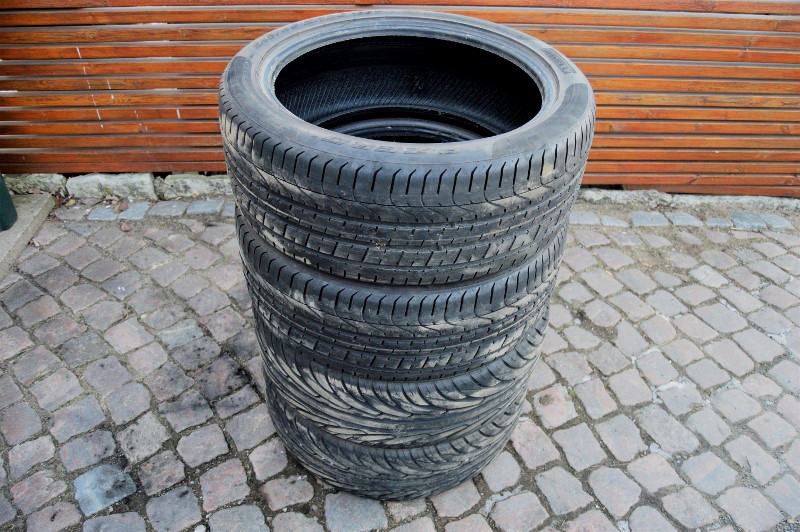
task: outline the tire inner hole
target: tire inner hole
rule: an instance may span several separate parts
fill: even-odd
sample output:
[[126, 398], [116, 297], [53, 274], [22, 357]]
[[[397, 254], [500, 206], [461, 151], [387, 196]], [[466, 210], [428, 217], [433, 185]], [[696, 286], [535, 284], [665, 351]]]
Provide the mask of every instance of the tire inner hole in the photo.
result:
[[516, 129], [533, 118], [541, 108], [542, 97], [538, 86], [530, 75], [508, 59], [474, 46], [436, 38], [403, 36], [363, 37], [339, 42], [311, 50], [285, 65], [275, 79], [275, 92], [280, 102], [292, 113], [305, 121], [330, 130], [357, 137], [393, 142], [416, 143], [446, 143], [490, 137]]

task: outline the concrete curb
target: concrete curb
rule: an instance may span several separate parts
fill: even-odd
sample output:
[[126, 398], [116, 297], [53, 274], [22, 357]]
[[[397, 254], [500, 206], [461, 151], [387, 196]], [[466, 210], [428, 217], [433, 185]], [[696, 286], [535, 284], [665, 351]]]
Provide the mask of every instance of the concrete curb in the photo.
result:
[[17, 195], [12, 198], [18, 215], [16, 223], [9, 229], [0, 233], [0, 280], [7, 275], [21, 253], [39, 229], [54, 206], [54, 199], [49, 194], [33, 194], [31, 195]]
[[759, 196], [703, 195], [687, 194], [669, 194], [653, 190], [631, 191], [584, 188], [580, 192], [579, 200], [586, 203], [595, 204], [608, 204], [655, 207], [684, 207], [688, 208], [712, 206], [717, 207], [726, 205], [763, 210], [779, 210], [787, 212], [800, 212], [800, 199]]

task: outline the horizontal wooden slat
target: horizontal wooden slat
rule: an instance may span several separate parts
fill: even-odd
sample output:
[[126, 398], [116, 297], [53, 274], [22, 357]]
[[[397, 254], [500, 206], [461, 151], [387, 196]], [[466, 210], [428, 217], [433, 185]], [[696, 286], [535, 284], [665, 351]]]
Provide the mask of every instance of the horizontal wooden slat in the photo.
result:
[[[592, 10], [572, 9], [535, 8], [473, 9], [454, 6], [446, 8], [448, 12], [485, 19], [496, 23], [509, 24], [599, 26], [650, 28], [671, 28], [729, 30], [773, 32], [800, 32], [800, 18], [788, 16], [774, 16], [754, 15], [747, 17], [715, 13], [672, 14], [622, 10], [598, 9]], [[157, 9], [146, 10], [131, 8], [69, 10], [41, 10], [7, 11], [0, 19], [0, 26], [54, 26], [121, 25], [166, 23], [170, 24], [267, 23], [291, 23], [308, 18], [327, 15], [349, 10], [343, 7], [332, 8], [308, 7], [263, 7], [259, 8], [243, 7], [234, 8], [207, 6], [205, 7]], [[430, 6], [429, 10], [441, 10], [439, 6]]]
[[787, 187], [780, 186], [736, 185], [685, 185], [671, 186], [667, 185], [655, 186], [648, 184], [641, 184], [639, 185], [628, 185], [625, 187], [631, 190], [654, 189], [664, 192], [670, 193], [687, 194], [712, 194], [735, 195], [753, 195], [787, 197], [800, 197], [800, 187], [791, 186]]
[[[434, 6], [553, 7], [584, 9], [627, 9], [672, 12], [676, 11], [710, 13], [771, 14], [778, 15], [800, 15], [800, 7], [794, 1], [778, 0], [716, 0], [712, 2], [693, 0], [391, 0], [380, 4], [405, 5], [419, 7]], [[213, 7], [220, 6], [285, 5], [287, 0], [5, 0], [4, 6], [9, 9], [84, 8], [131, 7], [154, 6], [192, 6]], [[372, 7], [376, 5], [375, 0], [327, 0], [326, 5], [354, 5]], [[290, 4], [299, 5], [307, 5], [320, 4], [320, 0], [295, 0]]]

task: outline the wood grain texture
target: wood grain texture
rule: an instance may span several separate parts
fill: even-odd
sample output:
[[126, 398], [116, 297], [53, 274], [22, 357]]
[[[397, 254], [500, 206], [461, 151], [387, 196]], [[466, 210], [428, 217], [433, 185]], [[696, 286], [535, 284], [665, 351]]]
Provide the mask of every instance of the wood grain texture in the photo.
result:
[[[655, 189], [677, 192], [800, 196], [800, 3], [778, 0], [383, 0], [381, 7], [434, 9], [474, 16], [508, 25], [546, 41], [573, 59], [591, 80], [598, 102], [596, 134], [584, 183]], [[0, 171], [8, 173], [118, 171], [224, 171], [217, 120], [217, 80], [229, 59], [249, 41], [286, 23], [329, 13], [374, 6], [366, 0], [295, 0], [289, 3], [276, 0], [4, 0], [0, 14], [0, 159]]]

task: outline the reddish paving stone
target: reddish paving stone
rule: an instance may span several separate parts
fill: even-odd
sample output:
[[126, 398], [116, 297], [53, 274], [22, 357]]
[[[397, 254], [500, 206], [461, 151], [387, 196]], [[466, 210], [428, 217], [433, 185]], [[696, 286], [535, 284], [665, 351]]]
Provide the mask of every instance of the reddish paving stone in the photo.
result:
[[124, 424], [134, 419], [144, 412], [149, 409], [151, 396], [147, 389], [141, 383], [135, 382], [131, 382], [121, 386], [106, 397], [105, 403], [111, 417], [115, 424], [120, 425]]
[[139, 469], [139, 478], [146, 494], [151, 496], [171, 487], [181, 481], [185, 478], [185, 469], [184, 465], [173, 451], [166, 450], [143, 462]]
[[13, 312], [41, 296], [45, 294], [27, 280], [20, 280], [4, 291], [0, 295], [0, 300], [9, 312]]
[[534, 530], [546, 520], [549, 516], [536, 495], [530, 492], [523, 492], [496, 503], [493, 508], [490, 517], [499, 528], [506, 532], [525, 530]]
[[427, 509], [425, 499], [416, 499], [409, 501], [389, 501], [386, 505], [390, 515], [394, 518], [395, 521], [402, 521], [415, 516], [423, 512]]
[[490, 462], [481, 472], [484, 479], [490, 489], [494, 492], [499, 492], [516, 484], [520, 478], [521, 470], [517, 462], [509, 452], [503, 451]]
[[76, 368], [90, 362], [112, 354], [112, 348], [96, 333], [90, 331], [65, 343], [60, 349], [62, 357], [67, 364], [72, 368]]
[[54, 456], [55, 448], [51, 438], [47, 435], [42, 437], [22, 443], [10, 449], [8, 453], [9, 475], [12, 480], [18, 479], [25, 475], [31, 468], [40, 463], [47, 462]]
[[693, 486], [706, 493], [711, 495], [715, 495], [735, 482], [737, 477], [736, 471], [728, 466], [716, 455], [710, 451], [699, 455], [691, 457], [684, 462], [681, 467]]
[[577, 417], [577, 413], [565, 387], [559, 384], [535, 394], [532, 402], [534, 409], [541, 420], [544, 428], [555, 428]]
[[119, 353], [123, 354], [140, 347], [148, 343], [154, 339], [135, 318], [131, 318], [111, 328], [105, 333], [104, 337]]
[[12, 366], [12, 371], [19, 382], [26, 386], [29, 386], [38, 379], [54, 371], [60, 367], [62, 363], [52, 352], [43, 346], [40, 346], [18, 357]]
[[27, 518], [26, 523], [28, 530], [40, 532], [56, 532], [78, 524], [81, 518], [81, 514], [74, 505], [62, 501], [32, 514]]
[[210, 400], [215, 400], [234, 391], [243, 386], [247, 383], [247, 379], [244, 373], [238, 364], [229, 357], [223, 356], [214, 361], [210, 366], [202, 371], [197, 375], [196, 380], [201, 392]]
[[144, 518], [133, 512], [126, 512], [126, 513], [95, 517], [84, 522], [84, 532], [112, 532], [116, 531], [135, 532], [145, 532], [146, 528]]
[[748, 473], [758, 482], [762, 484], [768, 483], [780, 471], [780, 466], [776, 459], [765, 452], [762, 448], [746, 435], [742, 435], [737, 438], [725, 444], [724, 447], [731, 459], [741, 467], [743, 471]]
[[600, 446], [586, 423], [582, 423], [573, 427], [557, 431], [553, 433], [553, 438], [562, 448], [568, 462], [573, 469], [577, 471], [581, 471], [591, 466], [601, 462], [606, 458], [606, 454]]
[[800, 482], [788, 473], [766, 488], [765, 492], [783, 511], [789, 515], [796, 515], [800, 514]]
[[194, 381], [190, 378], [177, 366], [171, 362], [167, 362], [158, 369], [152, 372], [144, 381], [158, 401], [163, 401], [169, 399], [178, 395], [190, 387]]
[[249, 493], [249, 488], [247, 484], [247, 475], [240, 461], [234, 458], [224, 462], [207, 471], [200, 476], [200, 482], [203, 495], [203, 510], [209, 512], [228, 504], [245, 498]]
[[103, 299], [105, 295], [103, 292], [91, 284], [86, 283], [74, 286], [65, 291], [60, 297], [61, 301], [68, 307], [75, 312], [81, 311]]
[[480, 496], [472, 480], [468, 480], [455, 487], [432, 496], [430, 499], [439, 517], [459, 517], [472, 508], [480, 501]]
[[139, 376], [146, 376], [153, 372], [166, 362], [168, 358], [167, 353], [158, 342], [153, 342], [131, 352], [127, 356], [128, 363]]
[[177, 447], [177, 451], [186, 464], [192, 467], [196, 467], [228, 452], [228, 446], [223, 433], [218, 425], [213, 424], [195, 430], [179, 440]]
[[608, 381], [609, 386], [621, 404], [629, 406], [652, 401], [652, 394], [649, 388], [635, 369], [630, 369], [612, 376]]
[[670, 522], [657, 510], [649, 506], [640, 506], [631, 513], [629, 520], [629, 525], [632, 532], [649, 532], [653, 530], [657, 530], [661, 532], [677, 532]]
[[24, 441], [38, 432], [42, 429], [42, 423], [37, 413], [27, 404], [21, 402], [7, 408], [0, 413], [0, 431], [9, 445], [15, 445]]
[[610, 343], [604, 342], [598, 349], [590, 353], [586, 359], [605, 376], [609, 376], [620, 371], [629, 365], [629, 361], [621, 352], [617, 347]]
[[719, 513], [705, 499], [702, 495], [690, 487], [686, 487], [680, 491], [666, 496], [662, 498], [662, 503], [666, 511], [675, 519], [684, 526], [688, 528], [697, 528], [709, 525], [718, 519]]
[[445, 525], [445, 532], [491, 532], [492, 530], [485, 518], [478, 514], [471, 514], [465, 518], [455, 521], [451, 521]]
[[694, 413], [687, 418], [686, 422], [686, 426], [702, 437], [712, 446], [717, 446], [724, 442], [731, 433], [730, 428], [721, 417], [717, 415], [712, 408], [708, 407]]
[[266, 405], [262, 404], [248, 411], [239, 414], [230, 419], [226, 426], [226, 431], [233, 439], [238, 450], [251, 449], [274, 434], [275, 430]]
[[230, 307], [226, 307], [205, 318], [202, 321], [217, 342], [224, 342], [238, 333], [245, 327], [247, 323], [241, 315]]
[[54, 471], [48, 470], [42, 470], [11, 486], [10, 490], [14, 503], [19, 510], [26, 514], [28, 514], [42, 506], [65, 491], [68, 486], [61, 480], [57, 480], [58, 476]]
[[23, 398], [22, 393], [19, 388], [10, 376], [0, 377], [0, 409], [4, 408]]
[[81, 273], [83, 276], [92, 281], [99, 283], [105, 281], [116, 274], [120, 272], [124, 269], [123, 265], [114, 259], [107, 258], [103, 258], [87, 266]]
[[102, 396], [106, 396], [115, 391], [119, 391], [122, 386], [132, 378], [131, 374], [120, 364], [117, 358], [113, 356], [109, 356], [88, 365], [83, 371], [83, 379], [87, 382]]
[[280, 478], [271, 480], [267, 482], [261, 487], [261, 491], [265, 497], [271, 510], [277, 511], [290, 506], [307, 502], [313, 498], [314, 492], [312, 485], [306, 481], [303, 477], [295, 476], [296, 477]]
[[528, 469], [535, 470], [541, 466], [558, 459], [560, 456], [558, 451], [549, 438], [534, 422], [527, 418], [523, 418], [517, 426], [511, 436], [511, 442], [515, 450], [519, 455]]
[[566, 523], [565, 532], [613, 532], [619, 530], [599, 510], [591, 510], [582, 514], [576, 518]]
[[583, 381], [591, 375], [592, 371], [591, 367], [587, 364], [585, 355], [580, 353], [572, 352], [558, 352], [547, 357], [548, 365], [554, 368], [570, 385], [574, 385]]
[[85, 331], [86, 327], [70, 317], [63, 314], [59, 314], [34, 330], [34, 336], [42, 343], [51, 347], [56, 347]]
[[225, 419], [247, 408], [261, 399], [250, 385], [245, 387], [217, 401], [215, 405], [215, 408], [219, 417]]
[[27, 329], [40, 322], [54, 316], [59, 313], [60, 309], [56, 301], [50, 295], [46, 295], [27, 304], [16, 312], [17, 316], [21, 320], [22, 326]]

